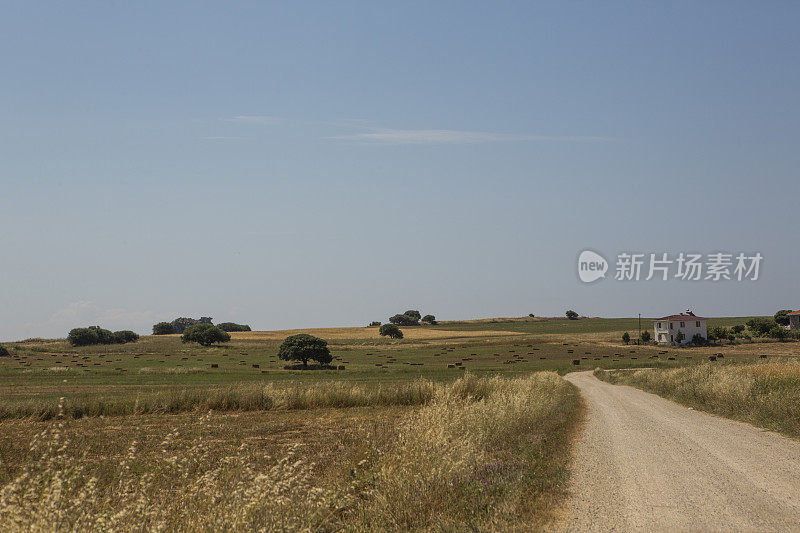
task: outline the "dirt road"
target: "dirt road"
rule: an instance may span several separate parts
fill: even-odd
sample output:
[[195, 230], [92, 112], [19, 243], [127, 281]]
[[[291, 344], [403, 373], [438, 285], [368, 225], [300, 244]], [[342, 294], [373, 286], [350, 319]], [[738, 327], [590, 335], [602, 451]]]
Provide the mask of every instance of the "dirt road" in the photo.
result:
[[588, 405], [588, 421], [577, 449], [573, 480], [573, 497], [569, 505], [570, 515], [565, 527], [575, 531], [800, 531], [800, 442], [741, 423], [694, 411], [654, 395], [626, 386], [611, 385], [596, 379], [590, 371], [567, 374], [566, 379], [578, 386]]

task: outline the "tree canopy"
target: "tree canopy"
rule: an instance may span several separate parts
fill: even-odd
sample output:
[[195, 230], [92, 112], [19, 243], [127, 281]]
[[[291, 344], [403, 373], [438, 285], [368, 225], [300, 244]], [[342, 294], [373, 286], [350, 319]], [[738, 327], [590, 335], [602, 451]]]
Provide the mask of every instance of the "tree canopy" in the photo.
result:
[[184, 332], [181, 339], [183, 343], [192, 342], [196, 342], [203, 346], [207, 347], [217, 343], [226, 342], [230, 342], [230, 334], [217, 327], [210, 324], [200, 323], [188, 327]]
[[308, 367], [308, 360], [314, 360], [321, 364], [327, 364], [332, 361], [332, 357], [328, 348], [326, 340], [307, 334], [296, 334], [286, 338], [279, 348], [278, 357], [283, 360], [290, 361], [301, 361], [304, 367]]

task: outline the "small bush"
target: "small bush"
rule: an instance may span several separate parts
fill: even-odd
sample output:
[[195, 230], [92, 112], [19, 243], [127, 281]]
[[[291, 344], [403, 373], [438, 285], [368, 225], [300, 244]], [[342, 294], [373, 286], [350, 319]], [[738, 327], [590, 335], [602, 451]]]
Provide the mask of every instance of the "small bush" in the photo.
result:
[[421, 321], [428, 324], [433, 325], [437, 324], [437, 322], [434, 315], [429, 314], [422, 317]]
[[216, 343], [229, 342], [231, 338], [229, 334], [218, 327], [210, 324], [201, 323], [193, 325], [187, 328], [184, 332], [181, 339], [183, 343], [192, 342], [196, 342], [203, 346], [207, 347]]
[[772, 318], [755, 318], [746, 322], [746, 325], [755, 336], [764, 336], [768, 334], [776, 324]]
[[247, 332], [252, 331], [250, 325], [231, 323], [233, 322], [224, 322], [226, 323], [221, 323], [216, 326], [226, 332]]
[[628, 344], [630, 341], [630, 335], [628, 332], [624, 332], [622, 336], [622, 341], [626, 344]]
[[769, 337], [776, 339], [782, 342], [788, 339], [791, 333], [782, 326], [776, 325], [770, 329], [768, 333]]
[[570, 320], [575, 320], [579, 318], [579, 317], [578, 313], [572, 310], [568, 310], [565, 314], [566, 318]]
[[651, 342], [651, 335], [649, 331], [648, 330], [644, 330], [641, 334], [641, 338], [642, 342], [647, 343]]
[[161, 322], [154, 325], [153, 328], [153, 335], [162, 335], [173, 334], [175, 333], [174, 328], [172, 324], [168, 322]]
[[741, 335], [745, 330], [745, 326], [743, 325], [735, 325], [731, 327], [731, 331], [735, 334], [737, 335]]
[[97, 332], [89, 328], [74, 328], [68, 333], [67, 340], [74, 346], [85, 346], [94, 345], [99, 343]]
[[0, 357], [8, 357], [11, 355], [10, 354], [7, 348], [1, 345], [0, 346]]
[[120, 331], [117, 331], [113, 333], [114, 338], [116, 343], [123, 344], [132, 342], [136, 342], [139, 338], [139, 335], [132, 331], [128, 330], [124, 330]]
[[709, 344], [707, 339], [703, 337], [703, 336], [699, 334], [694, 334], [690, 342], [692, 345], [697, 346], [705, 346]]
[[403, 333], [397, 325], [393, 324], [385, 324], [380, 327], [379, 332], [380, 336], [387, 336], [394, 339], [399, 339], [403, 338]]
[[381, 326], [381, 322], [379, 321], [373, 321], [368, 325], [372, 327], [377, 326]]

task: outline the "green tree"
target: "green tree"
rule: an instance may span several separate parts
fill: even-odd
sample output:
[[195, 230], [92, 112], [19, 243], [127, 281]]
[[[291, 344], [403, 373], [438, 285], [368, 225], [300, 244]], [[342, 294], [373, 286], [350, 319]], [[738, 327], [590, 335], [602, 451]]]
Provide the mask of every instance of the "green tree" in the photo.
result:
[[651, 340], [651, 335], [649, 331], [648, 330], [644, 330], [641, 334], [641, 339], [643, 343], [649, 343]]
[[575, 311], [571, 310], [567, 310], [565, 314], [567, 319], [571, 320], [575, 320], [578, 319], [579, 315]]
[[415, 326], [419, 325], [419, 319], [409, 315], [405, 314], [398, 314], [389, 318], [389, 322], [396, 325], [401, 326]]
[[678, 331], [675, 337], [675, 340], [677, 344], [681, 344], [685, 339], [685, 335], [682, 330], [678, 330]]
[[404, 314], [415, 319], [418, 322], [421, 318], [422, 317], [421, 313], [417, 310], [407, 310]]
[[379, 333], [382, 336], [387, 336], [394, 339], [399, 339], [403, 338], [403, 333], [397, 325], [393, 324], [385, 324], [380, 326]]
[[694, 334], [690, 342], [694, 345], [697, 346], [704, 346], [708, 344], [708, 341], [699, 334]]
[[788, 314], [793, 311], [789, 310], [780, 310], [774, 314], [774, 320], [778, 325], [785, 326], [789, 325], [790, 320]]
[[630, 341], [630, 335], [628, 332], [624, 332], [622, 336], [622, 339], [625, 344], [628, 344]]
[[773, 318], [759, 317], [747, 321], [746, 324], [753, 334], [757, 336], [763, 336], [768, 334], [769, 332], [776, 324]]
[[731, 327], [731, 331], [736, 335], [739, 335], [743, 333], [745, 329], [745, 326], [740, 324], [741, 325], [735, 325]]
[[283, 360], [290, 361], [302, 361], [304, 367], [308, 367], [308, 360], [314, 360], [321, 364], [328, 364], [333, 360], [327, 345], [327, 341], [307, 334], [297, 334], [286, 338], [279, 348], [278, 357]]
[[217, 327], [210, 324], [200, 323], [188, 327], [182, 335], [181, 339], [183, 343], [192, 342], [196, 342], [203, 346], [208, 347], [216, 343], [230, 342], [230, 334]]
[[435, 325], [437, 322], [434, 315], [429, 314], [422, 317], [421, 321], [428, 324]]
[[139, 339], [139, 335], [132, 331], [128, 330], [123, 330], [121, 331], [117, 331], [113, 333], [114, 338], [116, 343], [121, 344], [135, 342]]
[[89, 328], [74, 328], [68, 333], [67, 340], [74, 346], [86, 346], [98, 344], [99, 342], [97, 332]]
[[768, 333], [769, 336], [778, 340], [782, 342], [786, 340], [790, 337], [790, 332], [780, 325], [775, 325]]
[[225, 322], [217, 325], [221, 330], [228, 332], [247, 332], [251, 331], [251, 327], [248, 325], [232, 323], [233, 322]]
[[171, 334], [175, 333], [174, 328], [172, 324], [168, 322], [161, 322], [153, 325], [153, 335], [164, 335]]

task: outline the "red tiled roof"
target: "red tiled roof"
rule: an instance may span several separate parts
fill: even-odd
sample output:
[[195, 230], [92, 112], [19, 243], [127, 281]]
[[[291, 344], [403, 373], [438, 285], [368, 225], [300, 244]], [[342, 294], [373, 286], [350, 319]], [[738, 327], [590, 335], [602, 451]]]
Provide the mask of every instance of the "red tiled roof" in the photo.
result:
[[685, 321], [698, 320], [706, 320], [706, 318], [692, 315], [678, 314], [676, 315], [672, 315], [653, 320], [656, 321], [660, 321], [681, 320]]
[[800, 310], [796, 311], [792, 312], [786, 314], [788, 315], [800, 315]]

